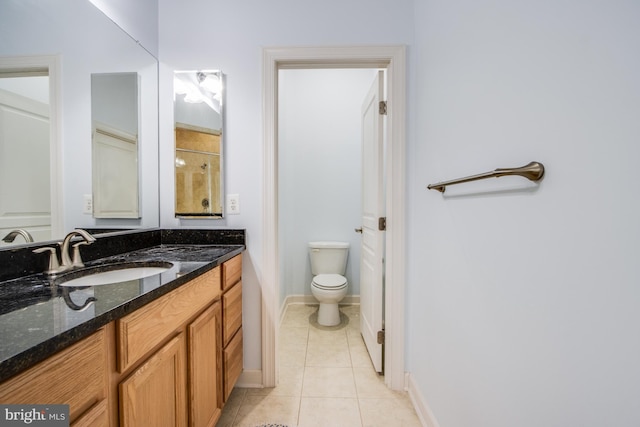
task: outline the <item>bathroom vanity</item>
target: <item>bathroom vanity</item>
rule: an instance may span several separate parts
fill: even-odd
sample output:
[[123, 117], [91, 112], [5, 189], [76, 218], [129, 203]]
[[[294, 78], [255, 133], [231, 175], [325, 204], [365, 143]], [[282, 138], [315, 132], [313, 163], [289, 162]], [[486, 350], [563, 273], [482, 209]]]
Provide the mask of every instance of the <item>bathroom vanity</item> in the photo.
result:
[[153, 230], [107, 237], [85, 247], [86, 270], [124, 263], [155, 264], [161, 261], [172, 265], [163, 272], [140, 279], [77, 288], [63, 286], [64, 278], [48, 279], [43, 273], [37, 273], [0, 281], [0, 297], [2, 304], [0, 314], [0, 402], [31, 404], [64, 403], [70, 405], [70, 421], [73, 426], [94, 425], [114, 426], [159, 425], [171, 420], [170, 424], [196, 426], [215, 425], [223, 406], [242, 370], [242, 254], [244, 247], [244, 231]]

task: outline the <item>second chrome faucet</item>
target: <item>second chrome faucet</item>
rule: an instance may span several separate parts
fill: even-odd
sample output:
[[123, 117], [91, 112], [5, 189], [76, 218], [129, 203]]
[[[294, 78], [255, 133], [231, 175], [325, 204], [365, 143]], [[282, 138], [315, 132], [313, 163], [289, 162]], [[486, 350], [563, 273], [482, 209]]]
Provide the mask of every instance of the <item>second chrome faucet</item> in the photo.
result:
[[[83, 229], [75, 229], [66, 235], [63, 241], [59, 242], [60, 250], [60, 262], [58, 260], [56, 247], [44, 247], [33, 250], [34, 253], [50, 252], [49, 264], [48, 268], [44, 273], [48, 275], [53, 276], [77, 267], [84, 267], [80, 253], [80, 246], [93, 243], [96, 239]], [[77, 243], [73, 244], [73, 256], [69, 256], [69, 247], [74, 236], [79, 236], [83, 239]]]

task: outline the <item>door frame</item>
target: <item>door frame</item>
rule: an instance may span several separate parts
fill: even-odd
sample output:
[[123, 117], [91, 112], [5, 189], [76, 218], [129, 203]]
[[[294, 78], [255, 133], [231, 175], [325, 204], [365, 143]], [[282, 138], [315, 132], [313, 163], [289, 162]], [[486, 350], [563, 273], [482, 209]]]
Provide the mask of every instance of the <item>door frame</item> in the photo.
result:
[[278, 370], [277, 355], [280, 285], [278, 235], [278, 96], [278, 70], [289, 68], [385, 68], [387, 72], [387, 94], [388, 112], [386, 132], [387, 145], [385, 149], [386, 165], [385, 174], [386, 184], [385, 205], [386, 211], [385, 284], [385, 347], [384, 360], [385, 382], [388, 387], [395, 390], [405, 390], [404, 354], [405, 350], [405, 325], [404, 318], [405, 296], [405, 209], [406, 191], [405, 187], [406, 115], [406, 47], [401, 45], [381, 46], [310, 47], [283, 47], [263, 48], [263, 180], [263, 210], [262, 275], [261, 279], [262, 295], [262, 380], [264, 388], [277, 386]]
[[28, 56], [0, 57], [0, 70], [10, 70], [18, 74], [47, 69], [49, 78], [49, 107], [50, 183], [51, 211], [51, 231], [52, 239], [63, 235], [64, 227], [62, 162], [61, 115], [62, 110], [61, 89], [61, 78], [60, 61], [58, 55], [36, 55]]

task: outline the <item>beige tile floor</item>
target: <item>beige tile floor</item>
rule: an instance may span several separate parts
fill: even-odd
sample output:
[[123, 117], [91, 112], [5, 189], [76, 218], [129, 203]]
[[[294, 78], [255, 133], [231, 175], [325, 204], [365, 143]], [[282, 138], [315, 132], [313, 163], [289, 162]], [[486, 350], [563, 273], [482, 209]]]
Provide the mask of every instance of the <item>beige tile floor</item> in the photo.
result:
[[281, 424], [290, 427], [311, 427], [315, 426], [332, 427], [405, 427], [422, 426], [406, 393], [389, 390], [384, 384], [383, 378], [374, 371], [359, 331], [359, 306], [341, 306], [342, 324], [329, 329], [316, 324], [317, 306], [303, 305], [289, 305], [280, 328], [279, 357], [279, 384], [276, 388], [254, 389], [235, 388], [218, 423], [217, 427], [230, 426], [254, 427], [264, 424]]

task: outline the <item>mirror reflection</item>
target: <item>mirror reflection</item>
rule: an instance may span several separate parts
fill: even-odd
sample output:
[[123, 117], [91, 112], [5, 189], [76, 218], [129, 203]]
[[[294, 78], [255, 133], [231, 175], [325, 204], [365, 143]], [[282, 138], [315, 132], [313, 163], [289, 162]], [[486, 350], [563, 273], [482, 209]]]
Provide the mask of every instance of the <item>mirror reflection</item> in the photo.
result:
[[174, 76], [175, 161], [175, 213], [176, 217], [202, 217], [223, 218], [223, 212], [223, 154], [223, 74], [218, 70], [205, 70], [201, 71], [175, 71]]
[[138, 153], [138, 73], [111, 73], [109, 74], [92, 74], [91, 79], [92, 143], [92, 153], [93, 217], [98, 218], [139, 218]]
[[[36, 113], [31, 113], [38, 126], [24, 125], [23, 105], [0, 112], [4, 115], [0, 121], [0, 171], [2, 175], [0, 205], [0, 247], [25, 244], [29, 235], [37, 242], [62, 238], [71, 228], [127, 229], [159, 227], [158, 120], [158, 60], [87, 0], [21, 0], [0, 2], [0, 67], [0, 89], [15, 94], [17, 90], [2, 85], [10, 80], [24, 80], [25, 92], [16, 95], [32, 99], [45, 106], [35, 107]], [[137, 76], [137, 115], [129, 117], [128, 121], [137, 121], [137, 127], [126, 128], [125, 133], [136, 137], [137, 173], [129, 173], [128, 183], [137, 178], [136, 195], [128, 194], [127, 202], [108, 196], [98, 211], [100, 197], [94, 194], [92, 137], [95, 105], [92, 93], [92, 75], [126, 75]], [[115, 171], [121, 166], [122, 156], [112, 156], [111, 160], [102, 161], [103, 170]], [[48, 87], [36, 82], [33, 73], [39, 73]], [[49, 95], [44, 101], [36, 97], [34, 91]], [[20, 138], [27, 139], [28, 143], [20, 143]], [[108, 189], [113, 194], [118, 190]]]
[[49, 84], [48, 69], [38, 69], [11, 71], [6, 69], [0, 73], [0, 236], [3, 244], [18, 244], [52, 239], [51, 193], [49, 185], [40, 185], [49, 182], [50, 170], [49, 141]]

